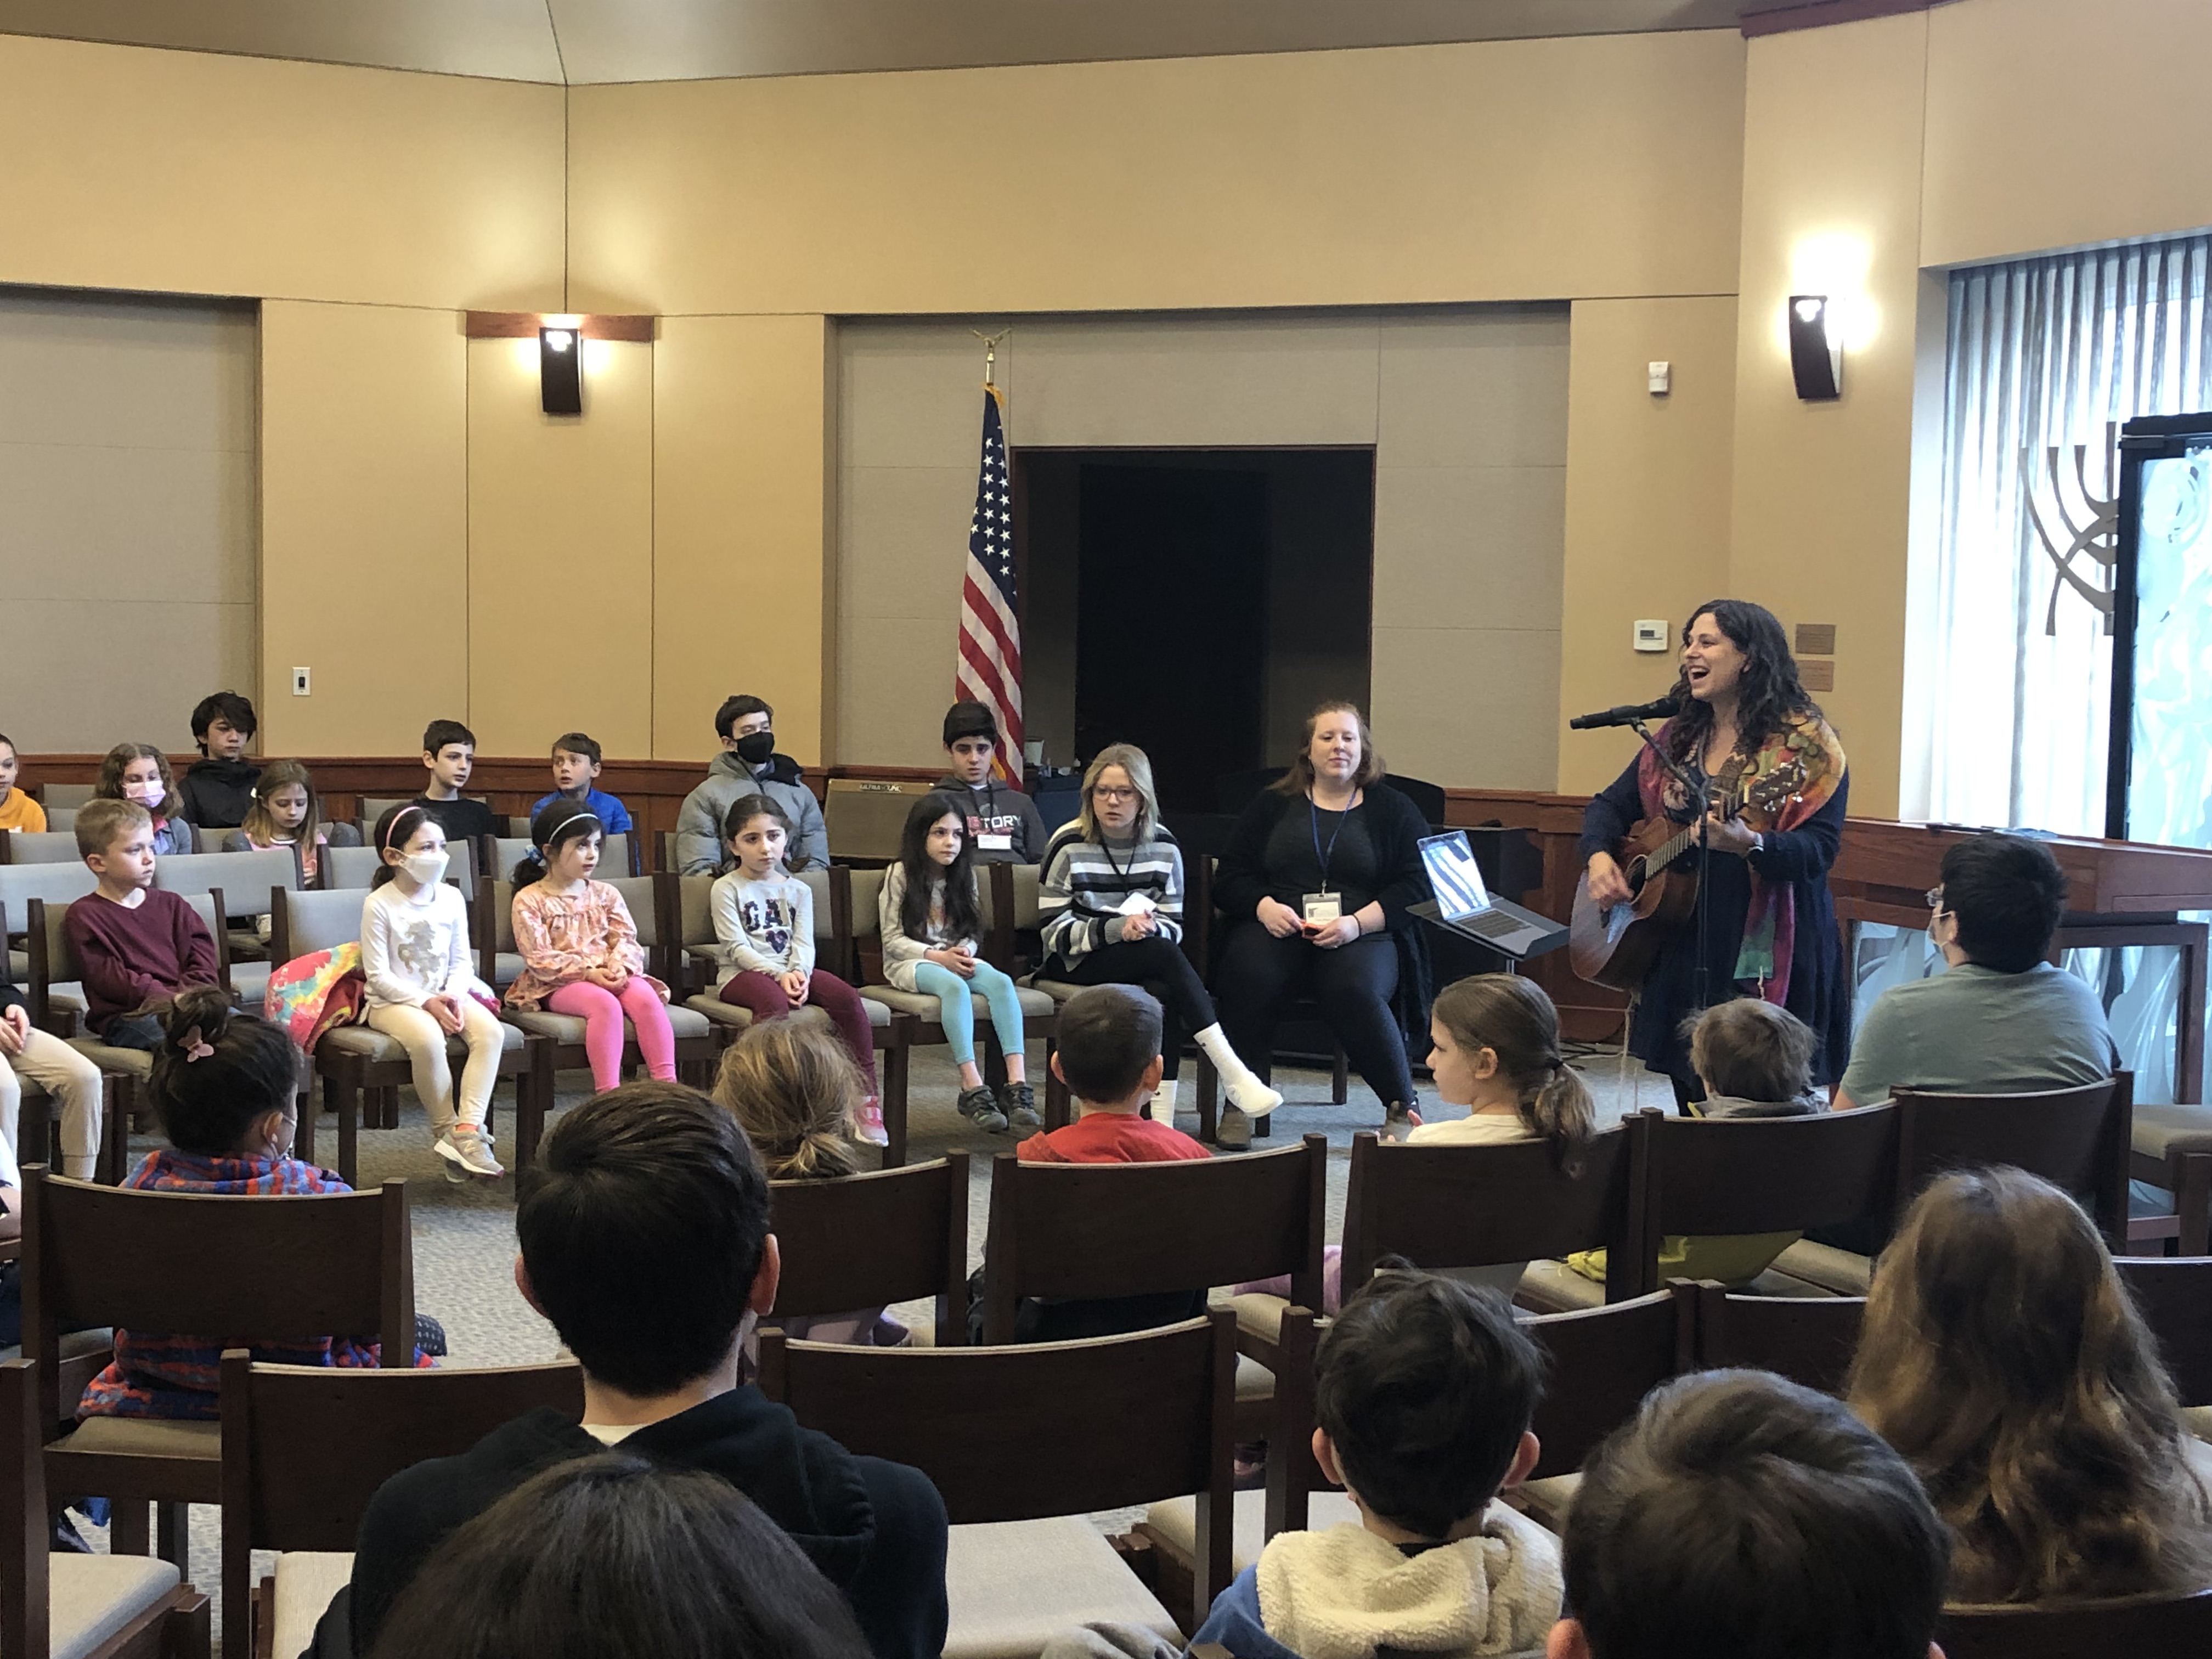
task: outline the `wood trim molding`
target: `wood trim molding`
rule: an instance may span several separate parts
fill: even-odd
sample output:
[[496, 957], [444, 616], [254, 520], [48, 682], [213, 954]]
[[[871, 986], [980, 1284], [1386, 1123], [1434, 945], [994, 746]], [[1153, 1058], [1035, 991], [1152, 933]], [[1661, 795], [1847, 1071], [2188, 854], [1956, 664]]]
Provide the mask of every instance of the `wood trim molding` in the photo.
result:
[[1741, 32], [1745, 38], [1755, 38], [1893, 15], [1924, 12], [1951, 0], [1774, 0], [1746, 10], [1740, 19]]
[[[465, 336], [469, 338], [534, 338], [550, 317], [578, 314], [471, 311], [465, 313]], [[640, 314], [580, 314], [577, 331], [586, 339], [650, 343], [656, 337], [657, 316]]]

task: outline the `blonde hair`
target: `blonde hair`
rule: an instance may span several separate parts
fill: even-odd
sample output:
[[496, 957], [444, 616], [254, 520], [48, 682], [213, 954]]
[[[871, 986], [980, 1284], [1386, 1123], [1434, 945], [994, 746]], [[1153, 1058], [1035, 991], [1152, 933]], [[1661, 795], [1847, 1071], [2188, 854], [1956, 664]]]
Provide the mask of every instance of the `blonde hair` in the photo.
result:
[[1499, 1073], [1516, 1088], [1520, 1121], [1526, 1133], [1548, 1141], [1558, 1166], [1570, 1175], [1578, 1172], [1583, 1153], [1595, 1133], [1595, 1103], [1580, 1074], [1566, 1065], [1560, 1052], [1557, 1010], [1547, 994], [1531, 980], [1515, 975], [1494, 973], [1471, 976], [1446, 986], [1433, 1000], [1432, 1018], [1444, 1026], [1455, 1047], [1471, 1054], [1487, 1047], [1495, 1055]]
[[140, 804], [125, 799], [101, 797], [88, 802], [77, 813], [72, 826], [81, 856], [106, 856], [119, 836], [152, 824], [151, 816]]
[[94, 799], [124, 799], [122, 783], [123, 773], [133, 761], [149, 758], [155, 762], [164, 795], [161, 802], [149, 810], [149, 816], [166, 819], [179, 816], [182, 804], [176, 792], [172, 768], [163, 751], [150, 744], [125, 743], [117, 744], [105, 756], [94, 791]]
[[1103, 837], [1092, 805], [1092, 792], [1103, 771], [1110, 766], [1123, 769], [1138, 796], [1139, 811], [1133, 828], [1134, 838], [1140, 842], [1151, 839], [1158, 825], [1158, 799], [1150, 760], [1143, 750], [1131, 744], [1116, 743], [1100, 751], [1086, 769], [1083, 781], [1079, 809], [1076, 822], [1079, 838], [1087, 842], [1099, 842]]
[[252, 800], [240, 827], [249, 841], [264, 847], [276, 842], [280, 833], [268, 803], [276, 790], [295, 785], [301, 787], [307, 794], [307, 812], [294, 838], [312, 852], [320, 834], [319, 798], [307, 769], [297, 760], [280, 759], [264, 766], [252, 789]]
[[866, 1167], [854, 1130], [853, 1109], [863, 1090], [860, 1072], [836, 1036], [819, 1025], [786, 1018], [756, 1021], [727, 1051], [719, 1069], [714, 1097], [731, 1112], [754, 1146], [770, 1179], [819, 1179], [856, 1174]]
[[1316, 778], [1310, 750], [1321, 719], [1328, 714], [1348, 713], [1355, 719], [1360, 740], [1360, 761], [1350, 781], [1355, 788], [1364, 788], [1387, 775], [1387, 765], [1374, 746], [1370, 728], [1358, 704], [1344, 700], [1328, 700], [1316, 706], [1304, 721], [1299, 746], [1284, 776], [1270, 787], [1275, 792], [1294, 796], [1305, 793], [1313, 788]]
[[2212, 1579], [2212, 1515], [2188, 1463], [2175, 1393], [2148, 1332], [2091, 1222], [2063, 1191], [2015, 1168], [1953, 1172], [1920, 1194], [1879, 1260], [1845, 1395], [1852, 1409], [1912, 1465], [1955, 1538], [1950, 1595], [1955, 1603], [2106, 1597], [2199, 1586]]

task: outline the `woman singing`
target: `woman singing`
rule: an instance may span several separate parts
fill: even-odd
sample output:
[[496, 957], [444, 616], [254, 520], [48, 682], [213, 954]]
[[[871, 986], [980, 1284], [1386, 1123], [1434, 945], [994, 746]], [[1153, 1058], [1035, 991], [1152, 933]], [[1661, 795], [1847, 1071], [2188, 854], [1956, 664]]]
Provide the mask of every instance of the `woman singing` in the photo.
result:
[[[1849, 1055], [1850, 996], [1826, 875], [1838, 852], [1848, 788], [1845, 757], [1835, 733], [1802, 687], [1781, 624], [1769, 611], [1750, 602], [1721, 599], [1700, 607], [1684, 630], [1680, 674], [1672, 693], [1682, 708], [1656, 734], [1659, 745], [1692, 780], [1710, 780], [1712, 800], [1794, 766], [1802, 773], [1778, 806], [1753, 806], [1735, 820], [1708, 817], [1702, 942], [1694, 920], [1667, 939], [1632, 1010], [1629, 1051], [1674, 1079], [1678, 1103], [1700, 1097], [1680, 1026], [1700, 1008], [1698, 967], [1704, 965], [1706, 1004], [1754, 994], [1796, 1015], [1822, 1040], [1813, 1074], [1820, 1085], [1837, 1081]], [[1581, 842], [1591, 899], [1605, 906], [1632, 896], [1614, 852], [1637, 822], [1660, 816], [1686, 824], [1695, 812], [1692, 793], [1646, 749], [1586, 810]], [[1701, 861], [1692, 853], [1686, 866], [1695, 874]]]

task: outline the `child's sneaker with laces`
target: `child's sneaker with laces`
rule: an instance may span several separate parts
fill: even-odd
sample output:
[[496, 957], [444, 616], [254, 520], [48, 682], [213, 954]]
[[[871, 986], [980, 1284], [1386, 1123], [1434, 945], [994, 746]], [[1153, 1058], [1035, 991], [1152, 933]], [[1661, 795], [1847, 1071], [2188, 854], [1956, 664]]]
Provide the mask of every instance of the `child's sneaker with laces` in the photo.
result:
[[884, 1125], [880, 1099], [876, 1097], [867, 1097], [855, 1109], [854, 1115], [856, 1132], [860, 1139], [878, 1146], [888, 1146], [888, 1134]]
[[1042, 1117], [1036, 1106], [1033, 1086], [1024, 1081], [1003, 1085], [998, 1093], [999, 1105], [1008, 1124], [1015, 1129], [1035, 1129], [1042, 1127]]
[[472, 1125], [458, 1125], [439, 1139], [435, 1148], [441, 1157], [471, 1175], [490, 1179], [503, 1176], [506, 1171], [493, 1155], [489, 1137]]
[[957, 1109], [976, 1127], [990, 1133], [1003, 1133], [1008, 1128], [1008, 1120], [1000, 1109], [992, 1090], [985, 1084], [962, 1091], [956, 1102]]

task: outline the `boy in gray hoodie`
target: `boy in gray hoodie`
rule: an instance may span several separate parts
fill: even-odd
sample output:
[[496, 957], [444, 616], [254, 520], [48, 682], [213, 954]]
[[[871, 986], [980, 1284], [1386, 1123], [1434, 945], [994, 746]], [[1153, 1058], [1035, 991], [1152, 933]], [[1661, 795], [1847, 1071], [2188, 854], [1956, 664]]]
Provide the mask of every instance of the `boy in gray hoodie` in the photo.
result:
[[710, 766], [709, 775], [687, 796], [679, 811], [676, 843], [678, 868], [684, 875], [722, 873], [730, 867], [722, 830], [728, 808], [744, 795], [766, 794], [781, 809], [793, 829], [784, 863], [793, 874], [812, 868], [828, 868], [830, 860], [824, 816], [797, 762], [775, 750], [772, 707], [757, 696], [738, 695], [726, 699], [715, 714], [715, 728], [723, 749]]

